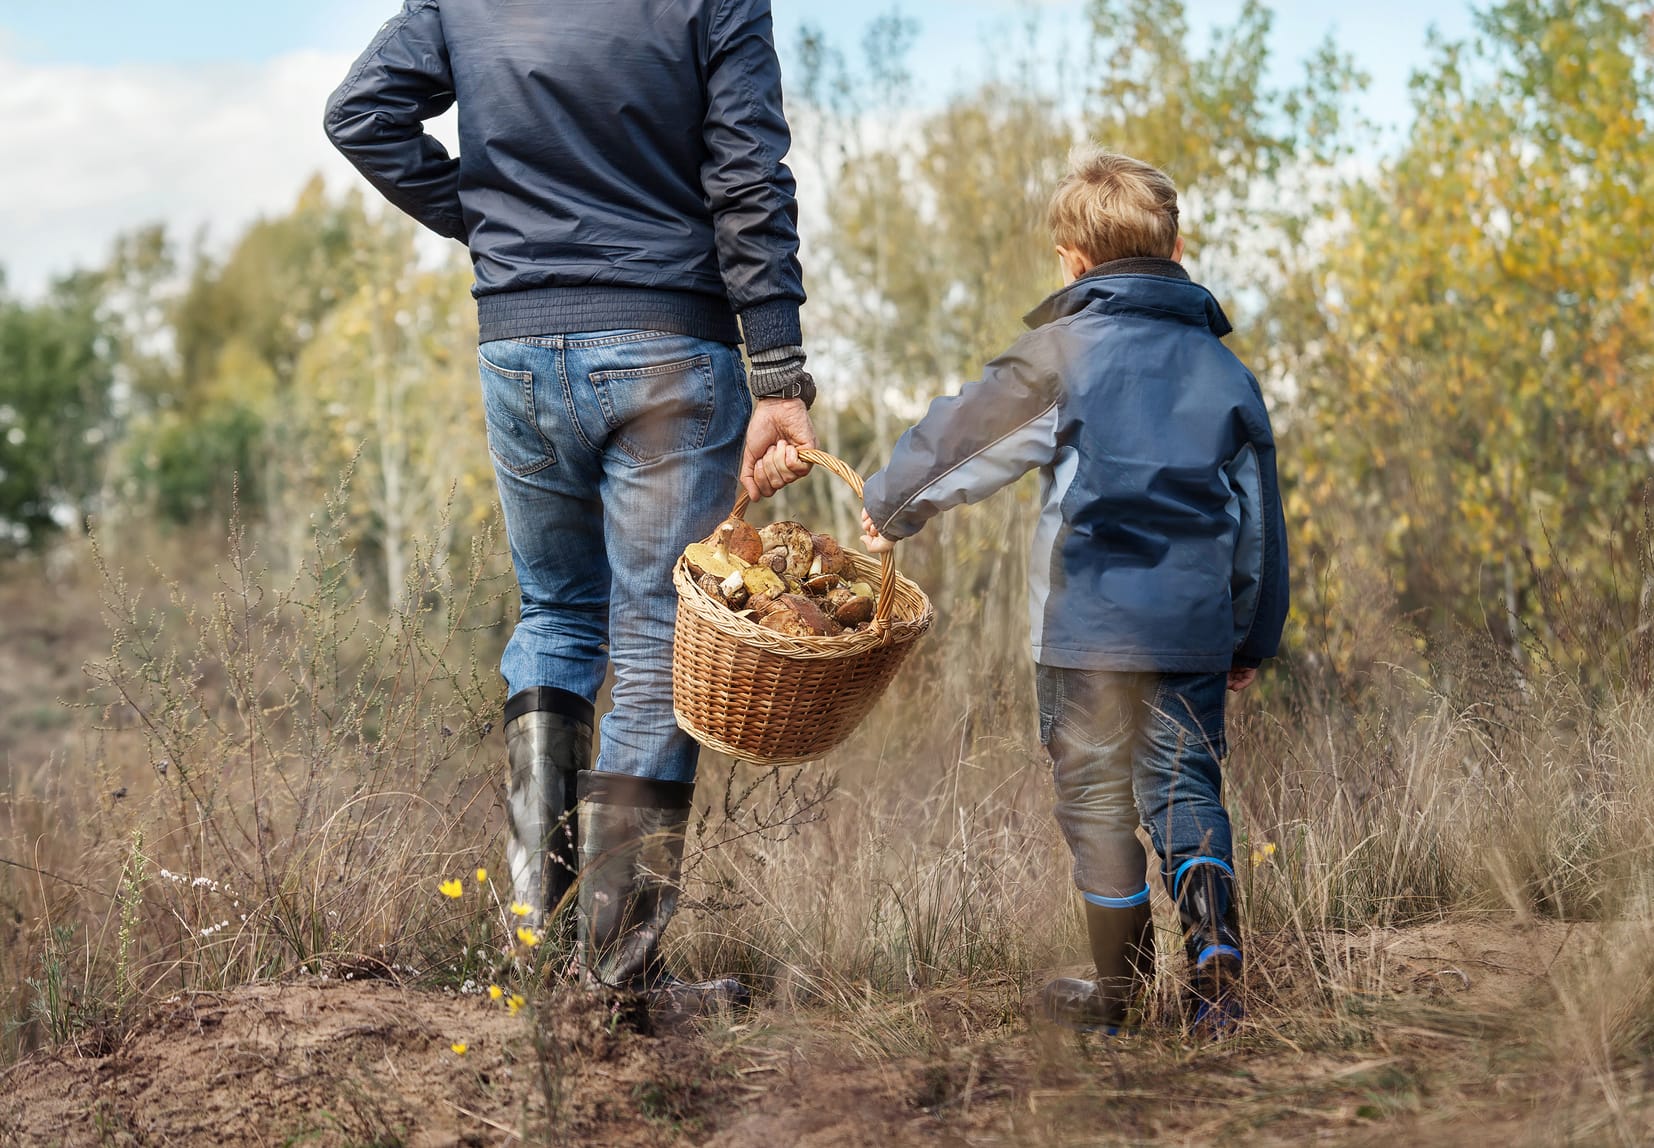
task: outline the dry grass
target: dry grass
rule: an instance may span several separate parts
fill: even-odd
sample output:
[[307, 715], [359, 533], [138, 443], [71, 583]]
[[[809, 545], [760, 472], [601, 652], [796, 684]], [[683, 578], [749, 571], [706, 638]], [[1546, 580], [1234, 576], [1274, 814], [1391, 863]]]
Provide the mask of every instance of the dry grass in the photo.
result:
[[[1240, 830], [1245, 926], [1252, 939], [1250, 1023], [1224, 1049], [1195, 1048], [1173, 1027], [1118, 1054], [1070, 1045], [1027, 1027], [1023, 999], [1050, 970], [1083, 963], [1082, 934], [1034, 728], [1017, 579], [942, 577], [943, 546], [968, 546], [981, 520], [906, 559], [922, 582], [948, 585], [941, 624], [877, 715], [833, 761], [803, 770], [761, 771], [708, 760], [700, 789], [688, 905], [670, 939], [671, 956], [689, 971], [736, 971], [762, 989], [754, 1020], [705, 1039], [759, 1071], [784, 1057], [910, 1074], [914, 1104], [982, 1143], [1080, 1143], [1101, 1105], [1120, 1116], [1120, 1142], [1191, 1139], [1216, 1126], [1282, 1137], [1315, 1112], [1357, 1128], [1406, 1124], [1422, 1141], [1451, 1132], [1453, 1113], [1589, 1142], [1636, 1142], [1647, 1130], [1645, 1069], [1654, 1041], [1654, 698], [1568, 668], [1568, 650], [1538, 648], [1521, 664], [1475, 640], [1430, 658], [1374, 599], [1339, 623], [1337, 649], [1306, 626], [1295, 658], [1234, 712], [1229, 796]], [[101, 586], [114, 649], [93, 666], [93, 703], [62, 753], [10, 775], [0, 811], [0, 898], [12, 919], [0, 964], [10, 1015], [8, 1056], [51, 1041], [106, 1051], [160, 998], [310, 973], [442, 987], [504, 975], [493, 907], [471, 898], [457, 907], [432, 895], [438, 880], [497, 860], [501, 764], [492, 724], [501, 695], [488, 665], [503, 636], [498, 557], [481, 546], [465, 575], [426, 554], [399, 616], [375, 610], [325, 537], [305, 569], [275, 589], [238, 538], [220, 569], [134, 584], [110, 568]], [[1497, 946], [1513, 944], [1503, 996], [1463, 995]], [[1162, 1008], [1175, 1013], [1178, 966], [1172, 914], [1162, 902]], [[1517, 1084], [1558, 1100], [1544, 1117], [1509, 1093]], [[1433, 936], [1426, 956], [1403, 950]]]

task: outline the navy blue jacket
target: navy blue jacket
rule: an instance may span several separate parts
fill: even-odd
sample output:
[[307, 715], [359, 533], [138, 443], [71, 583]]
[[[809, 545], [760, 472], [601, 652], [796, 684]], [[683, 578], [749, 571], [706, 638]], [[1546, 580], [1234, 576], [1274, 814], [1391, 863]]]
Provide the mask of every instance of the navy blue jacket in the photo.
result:
[[1256, 378], [1220, 341], [1232, 329], [1215, 299], [1171, 260], [1131, 260], [1106, 265], [1047, 300], [1028, 320], [1033, 329], [957, 396], [938, 399], [898, 443], [888, 466], [866, 483], [866, 508], [884, 536], [907, 539], [936, 513], [984, 498], [1037, 466], [1041, 471], [1042, 506], [1030, 563], [1031, 615], [1035, 661], [1054, 667], [1118, 671], [1212, 672], [1257, 665], [1276, 653], [1289, 606], [1288, 555], [1270, 422]]
[[[798, 305], [805, 299], [799, 262], [794, 179], [783, 161], [790, 146], [768, 0], [407, 0], [404, 10], [385, 25], [328, 102], [324, 125], [331, 140], [389, 201], [438, 234], [469, 243], [483, 340], [631, 327], [657, 329], [727, 342], [739, 341], [738, 312], [752, 352], [799, 344]], [[460, 155], [453, 159], [422, 125], [458, 103]]]

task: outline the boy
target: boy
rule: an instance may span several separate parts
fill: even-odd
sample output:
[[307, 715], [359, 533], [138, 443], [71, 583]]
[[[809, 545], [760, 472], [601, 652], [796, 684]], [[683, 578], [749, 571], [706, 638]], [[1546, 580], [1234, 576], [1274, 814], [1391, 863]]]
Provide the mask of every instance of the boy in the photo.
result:
[[865, 484], [864, 542], [875, 553], [913, 535], [937, 513], [985, 497], [1038, 466], [1042, 504], [1030, 566], [1031, 614], [1042, 740], [1053, 760], [1057, 818], [1074, 857], [1073, 877], [1083, 897], [1097, 981], [1058, 979], [1040, 997], [1045, 1015], [1077, 1028], [1115, 1032], [1128, 1023], [1155, 969], [1146, 858], [1135, 832], [1141, 820], [1162, 860], [1164, 884], [1180, 915], [1190, 965], [1192, 1021], [1215, 1035], [1241, 1016], [1236, 986], [1241, 968], [1229, 819], [1221, 800], [1225, 694], [1249, 687], [1263, 661], [1275, 655], [1288, 607], [1287, 556], [1270, 423], [1258, 383], [1220, 340], [1232, 330], [1217, 301], [1182, 270], [1176, 187], [1165, 174], [1137, 160], [1097, 150], [1081, 150], [1052, 200], [1048, 219], [1067, 284], [1027, 318], [1032, 330], [957, 396], [939, 399], [899, 441], [888, 466]]

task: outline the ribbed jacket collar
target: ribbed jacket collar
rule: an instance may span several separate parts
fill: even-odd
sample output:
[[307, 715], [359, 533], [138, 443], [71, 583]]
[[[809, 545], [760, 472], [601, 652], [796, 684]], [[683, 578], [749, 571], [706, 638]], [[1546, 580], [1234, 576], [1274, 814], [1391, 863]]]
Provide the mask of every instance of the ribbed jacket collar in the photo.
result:
[[1204, 287], [1194, 283], [1186, 270], [1174, 260], [1154, 258], [1131, 258], [1104, 263], [1048, 298], [1024, 318], [1028, 327], [1037, 328], [1080, 312], [1097, 303], [1124, 309], [1147, 309], [1174, 314], [1192, 322], [1204, 322], [1221, 338], [1233, 329], [1217, 300]]

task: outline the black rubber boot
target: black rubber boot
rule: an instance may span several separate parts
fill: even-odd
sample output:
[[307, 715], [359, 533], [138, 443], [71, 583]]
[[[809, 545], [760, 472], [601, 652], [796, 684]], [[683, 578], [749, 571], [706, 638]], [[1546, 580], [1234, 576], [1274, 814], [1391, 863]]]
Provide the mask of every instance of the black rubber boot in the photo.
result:
[[1095, 981], [1064, 977], [1046, 984], [1040, 999], [1042, 1013], [1048, 1020], [1082, 1031], [1120, 1035], [1139, 1027], [1147, 992], [1154, 979], [1155, 953], [1152, 914], [1146, 898], [1141, 905], [1106, 907], [1086, 902], [1086, 915], [1091, 952], [1098, 973]]
[[1240, 993], [1243, 961], [1232, 870], [1225, 864], [1212, 858], [1199, 858], [1181, 865], [1174, 879], [1190, 969], [1190, 1023], [1201, 1034], [1215, 1039], [1227, 1034], [1245, 1015]]
[[577, 871], [576, 776], [590, 766], [595, 709], [585, 698], [557, 689], [541, 687], [514, 694], [505, 707], [505, 729], [511, 773], [506, 850], [514, 900], [532, 909], [524, 922], [539, 931], [573, 886]]
[[729, 978], [697, 983], [682, 982], [666, 970], [659, 956], [660, 938], [677, 908], [678, 884], [694, 785], [655, 781], [611, 773], [583, 772], [579, 777], [582, 870], [578, 898], [579, 953], [586, 976], [601, 987], [646, 995], [653, 1015], [659, 1019], [704, 1015], [748, 1003], [751, 994], [740, 982]]

